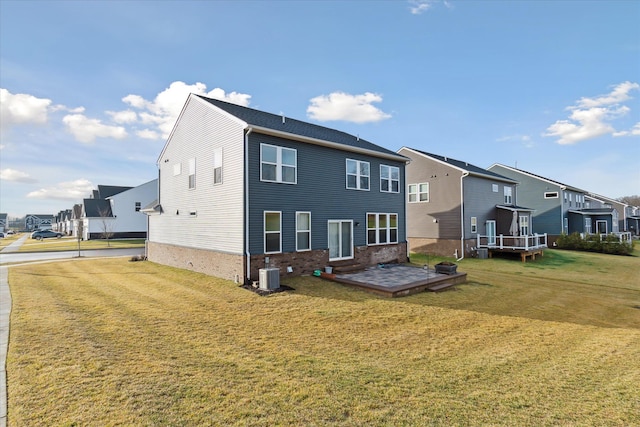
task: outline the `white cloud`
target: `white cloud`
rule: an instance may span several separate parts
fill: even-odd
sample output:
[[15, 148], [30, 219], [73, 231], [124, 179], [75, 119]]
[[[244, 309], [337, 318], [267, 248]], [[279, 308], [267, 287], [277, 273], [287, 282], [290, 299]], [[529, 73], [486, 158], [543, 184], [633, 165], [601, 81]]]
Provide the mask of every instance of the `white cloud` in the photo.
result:
[[12, 94], [6, 89], [0, 87], [0, 125], [3, 130], [13, 125], [26, 123], [43, 124], [47, 122], [48, 116], [48, 109], [52, 102], [50, 99], [38, 98], [32, 95], [24, 94]]
[[323, 95], [310, 99], [311, 104], [307, 109], [307, 114], [310, 118], [321, 121], [335, 121], [339, 120], [358, 123], [375, 122], [390, 118], [392, 116], [371, 105], [374, 103], [383, 101], [380, 95], [368, 92], [361, 95], [353, 95], [342, 92], [335, 92], [328, 95]]
[[640, 89], [639, 84], [626, 81], [618, 85], [608, 94], [599, 96], [595, 98], [581, 98], [576, 105], [567, 107], [571, 113], [568, 120], [558, 120], [547, 128], [543, 136], [558, 137], [557, 143], [562, 145], [571, 144], [609, 134], [614, 136], [633, 135], [637, 126], [630, 131], [616, 131], [611, 122], [630, 113], [630, 108], [619, 103], [632, 99], [628, 92]]
[[149, 129], [142, 129], [144, 130], [137, 131], [136, 134], [140, 138], [153, 140], [160, 139], [161, 135], [157, 132]]
[[67, 182], [62, 182], [55, 186], [41, 189], [28, 193], [26, 198], [43, 199], [68, 200], [77, 201], [87, 197], [92, 193], [93, 185], [88, 179], [79, 179], [78, 180]]
[[115, 123], [124, 124], [135, 123], [137, 120], [137, 115], [135, 111], [129, 110], [125, 110], [123, 111], [116, 111], [118, 112], [110, 111], [106, 112], [112, 119]]
[[127, 132], [124, 127], [118, 126], [112, 126], [103, 124], [99, 119], [92, 119], [80, 114], [72, 114], [64, 117], [63, 122], [67, 127], [68, 131], [73, 134], [78, 141], [85, 143], [91, 143], [97, 138], [109, 138], [122, 139], [127, 137]]
[[222, 88], [216, 88], [208, 92], [206, 90], [206, 85], [199, 82], [192, 85], [189, 85], [181, 81], [175, 81], [166, 89], [158, 94], [153, 101], [149, 101], [138, 95], [131, 94], [121, 99], [122, 101], [134, 108], [144, 111], [138, 113], [139, 120], [142, 124], [157, 126], [157, 131], [147, 129], [141, 132], [145, 138], [149, 138], [153, 134], [150, 132], [156, 132], [157, 138], [166, 138], [171, 131], [180, 113], [189, 94], [192, 93], [233, 103], [244, 106], [249, 106], [251, 95], [234, 92], [226, 93]]
[[439, 3], [443, 3], [447, 8], [451, 8], [451, 4], [447, 1], [437, 0], [409, 0], [410, 7], [409, 9], [411, 13], [415, 15], [419, 15], [431, 9], [435, 5]]
[[630, 130], [620, 131], [613, 133], [614, 138], [615, 137], [626, 136], [640, 136], [640, 122], [634, 125]]
[[0, 170], [0, 179], [2, 180], [15, 182], [26, 183], [34, 183], [38, 181], [31, 177], [28, 173], [8, 168]]

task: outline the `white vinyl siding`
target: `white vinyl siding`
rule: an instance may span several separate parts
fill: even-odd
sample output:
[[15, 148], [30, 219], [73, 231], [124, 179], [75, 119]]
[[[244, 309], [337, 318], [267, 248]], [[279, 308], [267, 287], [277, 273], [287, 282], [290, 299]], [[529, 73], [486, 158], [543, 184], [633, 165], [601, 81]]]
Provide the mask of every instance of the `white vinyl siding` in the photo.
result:
[[[244, 124], [225, 113], [220, 112], [205, 101], [191, 95], [182, 115], [164, 149], [159, 160], [161, 214], [149, 216], [149, 238], [151, 242], [236, 254], [244, 254], [244, 160]], [[223, 185], [214, 185], [214, 152], [221, 147], [224, 157]], [[188, 191], [187, 165], [189, 158], [197, 158], [197, 188]], [[175, 164], [182, 164], [182, 174], [173, 177]], [[197, 211], [196, 218], [189, 215], [190, 211]], [[143, 201], [143, 207], [150, 204]], [[176, 211], [180, 212], [179, 216], [175, 215]]]
[[346, 162], [346, 189], [366, 190], [370, 190], [370, 166], [369, 162], [347, 159]]
[[293, 149], [265, 144], [261, 144], [261, 180], [267, 182], [295, 184], [297, 179], [297, 151]]

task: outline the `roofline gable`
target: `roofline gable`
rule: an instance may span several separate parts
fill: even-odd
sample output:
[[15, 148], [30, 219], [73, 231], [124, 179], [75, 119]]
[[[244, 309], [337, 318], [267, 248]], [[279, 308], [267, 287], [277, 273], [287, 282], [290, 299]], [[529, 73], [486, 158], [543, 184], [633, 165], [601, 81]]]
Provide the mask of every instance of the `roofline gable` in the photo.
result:
[[552, 184], [558, 186], [562, 190], [567, 190], [588, 194], [588, 192], [584, 190], [555, 181], [520, 169], [515, 168], [502, 164], [498, 163], [494, 163], [487, 169], [490, 169], [495, 166], [504, 168], [517, 173], [520, 173], [529, 177]]

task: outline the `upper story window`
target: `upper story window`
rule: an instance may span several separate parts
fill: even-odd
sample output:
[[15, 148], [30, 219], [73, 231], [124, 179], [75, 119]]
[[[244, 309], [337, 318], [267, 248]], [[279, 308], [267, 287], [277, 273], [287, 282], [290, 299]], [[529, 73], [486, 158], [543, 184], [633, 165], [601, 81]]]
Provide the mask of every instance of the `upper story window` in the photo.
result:
[[408, 202], [412, 203], [419, 202], [429, 202], [429, 183], [421, 183], [417, 184], [410, 184], [408, 187]]
[[188, 184], [188, 188], [191, 189], [195, 189], [196, 179], [196, 162], [195, 158], [191, 158], [188, 162], [189, 167]]
[[222, 148], [214, 149], [213, 156], [213, 168], [214, 184], [222, 184]]
[[180, 175], [181, 173], [181, 163], [177, 163], [173, 165], [173, 175], [176, 176]]
[[297, 150], [283, 147], [265, 144], [261, 144], [261, 181], [283, 183], [295, 184], [297, 179]]
[[399, 179], [400, 175], [399, 168], [391, 166], [384, 165], [380, 165], [380, 192], [386, 192], [399, 193]]
[[139, 212], [141, 209], [141, 202], [135, 202], [135, 212]]
[[508, 205], [512, 204], [513, 203], [512, 190], [513, 190], [512, 187], [506, 186], [504, 188], [504, 203]]
[[370, 166], [369, 162], [347, 159], [346, 162], [346, 187], [349, 189], [366, 190], [370, 190]]
[[492, 191], [497, 193], [498, 191], [499, 193], [499, 185], [497, 184], [492, 184]]
[[559, 197], [558, 192], [545, 192], [544, 194], [544, 198], [546, 199], [557, 198]]

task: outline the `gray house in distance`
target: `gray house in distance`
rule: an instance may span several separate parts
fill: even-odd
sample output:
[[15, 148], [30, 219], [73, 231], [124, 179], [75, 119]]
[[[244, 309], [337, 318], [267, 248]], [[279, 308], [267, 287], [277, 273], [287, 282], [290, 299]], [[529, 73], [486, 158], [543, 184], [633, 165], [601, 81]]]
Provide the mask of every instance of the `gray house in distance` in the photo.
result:
[[617, 211], [610, 206], [601, 205], [586, 191], [519, 169], [499, 164], [494, 164], [487, 169], [519, 181], [518, 202], [530, 206], [535, 209], [533, 231], [537, 233], [547, 233], [551, 242], [562, 234], [581, 233], [609, 233], [618, 228]]
[[406, 261], [407, 253], [405, 230], [405, 157], [347, 133], [274, 114], [192, 94], [188, 98], [158, 160], [159, 176], [159, 199], [155, 205], [144, 209], [149, 216], [148, 259], [155, 262], [193, 270], [242, 283], [259, 278], [259, 268], [276, 268], [284, 275], [311, 274], [315, 269], [342, 264], [372, 265], [379, 263]]
[[507, 246], [515, 246], [515, 236], [531, 236], [531, 209], [516, 205], [516, 191], [517, 181], [460, 160], [433, 154], [404, 146], [397, 153], [412, 159], [407, 168], [407, 233], [410, 250], [414, 252], [430, 253], [439, 255], [461, 257], [474, 255], [477, 248], [478, 236], [484, 236], [482, 241], [490, 247], [495, 246], [500, 235], [510, 236], [512, 241], [502, 242]]

